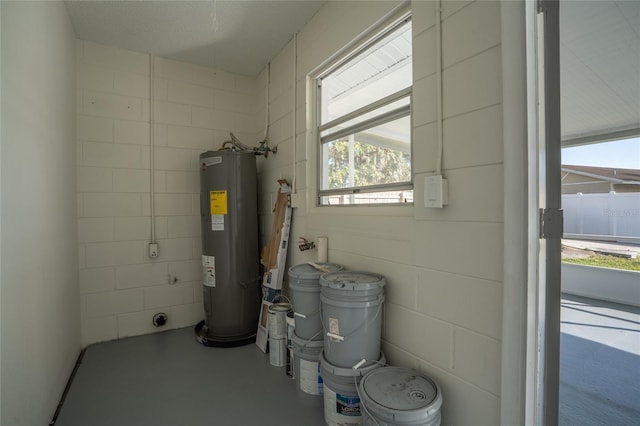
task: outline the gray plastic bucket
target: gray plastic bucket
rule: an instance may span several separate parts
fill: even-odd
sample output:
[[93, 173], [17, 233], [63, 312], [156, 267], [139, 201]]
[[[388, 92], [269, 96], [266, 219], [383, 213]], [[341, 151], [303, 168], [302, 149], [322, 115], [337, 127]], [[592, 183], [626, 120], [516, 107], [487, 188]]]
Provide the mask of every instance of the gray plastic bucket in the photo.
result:
[[[320, 286], [319, 282], [320, 276], [324, 273], [306, 263], [291, 267], [288, 272], [289, 278], [289, 286], [291, 298], [294, 310], [296, 334], [302, 339], [313, 340], [323, 340], [322, 326], [320, 315]], [[326, 263], [318, 263], [319, 266], [328, 269], [329, 272], [339, 271], [343, 269], [341, 265]]]
[[331, 364], [342, 367], [351, 367], [362, 359], [376, 359], [380, 352], [380, 345], [382, 321], [382, 310], [385, 297], [384, 292], [385, 278], [381, 275], [368, 272], [350, 271], [324, 273], [320, 278], [321, 292], [320, 296], [321, 304], [321, 316], [324, 333], [324, 344], [325, 356]]
[[324, 382], [324, 414], [326, 424], [330, 426], [347, 425], [359, 425], [363, 424], [363, 418], [360, 408], [360, 400], [356, 383], [360, 381], [366, 374], [382, 367], [386, 361], [385, 355], [379, 352], [377, 361], [368, 361], [363, 365], [356, 369], [336, 366], [327, 361], [325, 352], [323, 350], [320, 355], [321, 374]]
[[294, 353], [294, 359], [296, 387], [303, 395], [305, 402], [315, 403], [315, 405], [321, 405], [323, 400], [322, 398], [323, 392], [323, 380], [320, 371], [319, 357], [323, 347], [323, 340], [310, 340], [302, 339], [294, 333], [291, 340]]
[[359, 383], [359, 393], [363, 407], [364, 426], [439, 426], [441, 422], [442, 393], [436, 382], [417, 371], [409, 368], [395, 367], [387, 367], [368, 372]]

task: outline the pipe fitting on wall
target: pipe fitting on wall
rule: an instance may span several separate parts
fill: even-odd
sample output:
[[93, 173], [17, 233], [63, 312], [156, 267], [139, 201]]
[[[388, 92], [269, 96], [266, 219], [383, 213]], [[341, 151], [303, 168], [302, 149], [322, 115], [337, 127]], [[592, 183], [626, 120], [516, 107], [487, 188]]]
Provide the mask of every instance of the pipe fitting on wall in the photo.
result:
[[155, 327], [160, 327], [164, 326], [168, 322], [168, 318], [167, 314], [163, 313], [157, 313], [152, 317], [152, 322]]

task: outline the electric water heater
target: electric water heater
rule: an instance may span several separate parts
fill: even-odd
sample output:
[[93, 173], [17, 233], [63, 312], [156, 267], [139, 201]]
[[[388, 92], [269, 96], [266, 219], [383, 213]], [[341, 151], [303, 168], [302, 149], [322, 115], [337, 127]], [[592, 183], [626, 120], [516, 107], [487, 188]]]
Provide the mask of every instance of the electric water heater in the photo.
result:
[[202, 231], [202, 282], [205, 319], [196, 326], [197, 340], [208, 346], [237, 346], [247, 344], [255, 341], [261, 302], [257, 200], [257, 180], [255, 153], [237, 150], [206, 151], [200, 155], [201, 194], [200, 203]]

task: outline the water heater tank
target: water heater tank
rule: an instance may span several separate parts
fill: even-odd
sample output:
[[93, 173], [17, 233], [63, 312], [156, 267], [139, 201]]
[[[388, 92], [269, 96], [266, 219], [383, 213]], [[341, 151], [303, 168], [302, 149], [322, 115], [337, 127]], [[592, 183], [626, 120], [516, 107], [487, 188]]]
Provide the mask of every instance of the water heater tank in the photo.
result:
[[255, 341], [261, 301], [257, 203], [257, 179], [255, 155], [251, 152], [226, 150], [228, 151], [208, 151], [200, 155], [201, 177], [202, 271], [203, 296], [205, 319], [195, 327], [198, 341], [208, 346], [238, 346]]

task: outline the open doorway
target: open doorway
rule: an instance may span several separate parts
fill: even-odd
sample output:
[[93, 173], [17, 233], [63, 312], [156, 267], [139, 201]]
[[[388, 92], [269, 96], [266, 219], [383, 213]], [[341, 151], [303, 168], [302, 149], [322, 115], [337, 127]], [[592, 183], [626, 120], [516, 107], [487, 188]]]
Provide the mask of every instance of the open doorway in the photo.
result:
[[[640, 15], [639, 3], [619, 1], [574, 2], [570, 1], [539, 1], [533, 5], [527, 2], [527, 64], [529, 149], [526, 157], [528, 162], [528, 283], [527, 305], [528, 317], [527, 337], [526, 424], [585, 424], [582, 420], [572, 421], [559, 414], [561, 379], [561, 331], [574, 337], [579, 333], [561, 329], [561, 305], [576, 312], [583, 308], [582, 301], [562, 301], [564, 278], [561, 274], [562, 206], [562, 169], [561, 146], [576, 146], [640, 136], [640, 85], [637, 80], [640, 73], [640, 33], [636, 24]], [[608, 330], [624, 328], [617, 325], [596, 323], [589, 329]], [[616, 376], [605, 372], [603, 376], [615, 382]], [[598, 407], [594, 402], [587, 401], [580, 404]], [[583, 397], [589, 389], [585, 388], [577, 392]], [[615, 363], [614, 357], [605, 358], [608, 364]], [[590, 370], [586, 364], [583, 373]]]
[[559, 412], [559, 425], [635, 424], [640, 417], [640, 342], [640, 137], [562, 148], [562, 203], [564, 214], [564, 237], [562, 241], [562, 277]]
[[[559, 422], [560, 355], [562, 290], [561, 267], [562, 216], [561, 204], [562, 162], [561, 147], [640, 136], [640, 85], [637, 80], [640, 75], [640, 31], [630, 23], [639, 22], [639, 2], [597, 1], [582, 2], [550, 0], [524, 3], [506, 2], [502, 4], [502, 21], [504, 132], [505, 146], [505, 175], [510, 179], [505, 184], [505, 254], [501, 424], [553, 425]], [[598, 91], [591, 90], [598, 81], [592, 71], [598, 67], [586, 68], [588, 78], [561, 78], [561, 53], [567, 50], [560, 35], [568, 29], [560, 19], [562, 15], [571, 16], [576, 34], [568, 39], [586, 42], [583, 52], [595, 60], [601, 60], [600, 81], [606, 88]], [[618, 103], [605, 100], [605, 92], [620, 93], [619, 87], [626, 87]], [[614, 40], [615, 45], [602, 55], [589, 49], [601, 48], [605, 39]], [[612, 59], [610, 54], [621, 55], [621, 46], [629, 49], [625, 60]], [[565, 5], [588, 8], [583, 11], [589, 16], [580, 16], [578, 11], [564, 9]], [[610, 19], [612, 14], [619, 16], [624, 36]], [[596, 27], [608, 29], [607, 36], [588, 32]], [[591, 6], [609, 17], [597, 18]], [[585, 66], [585, 61], [573, 60], [573, 64]], [[568, 111], [573, 111], [577, 120], [571, 121]], [[604, 126], [601, 121], [605, 115], [609, 118]], [[586, 30], [579, 27], [582, 22], [588, 26]], [[575, 312], [582, 307], [572, 304]], [[606, 77], [607, 70], [615, 75]], [[521, 188], [527, 188], [526, 194], [522, 194]]]
[[562, 144], [561, 187], [564, 220], [564, 233], [562, 241], [559, 391], [559, 425], [637, 424], [640, 413], [640, 309], [640, 3], [625, 1], [575, 1], [561, 0], [560, 5], [559, 33], [560, 57]]

